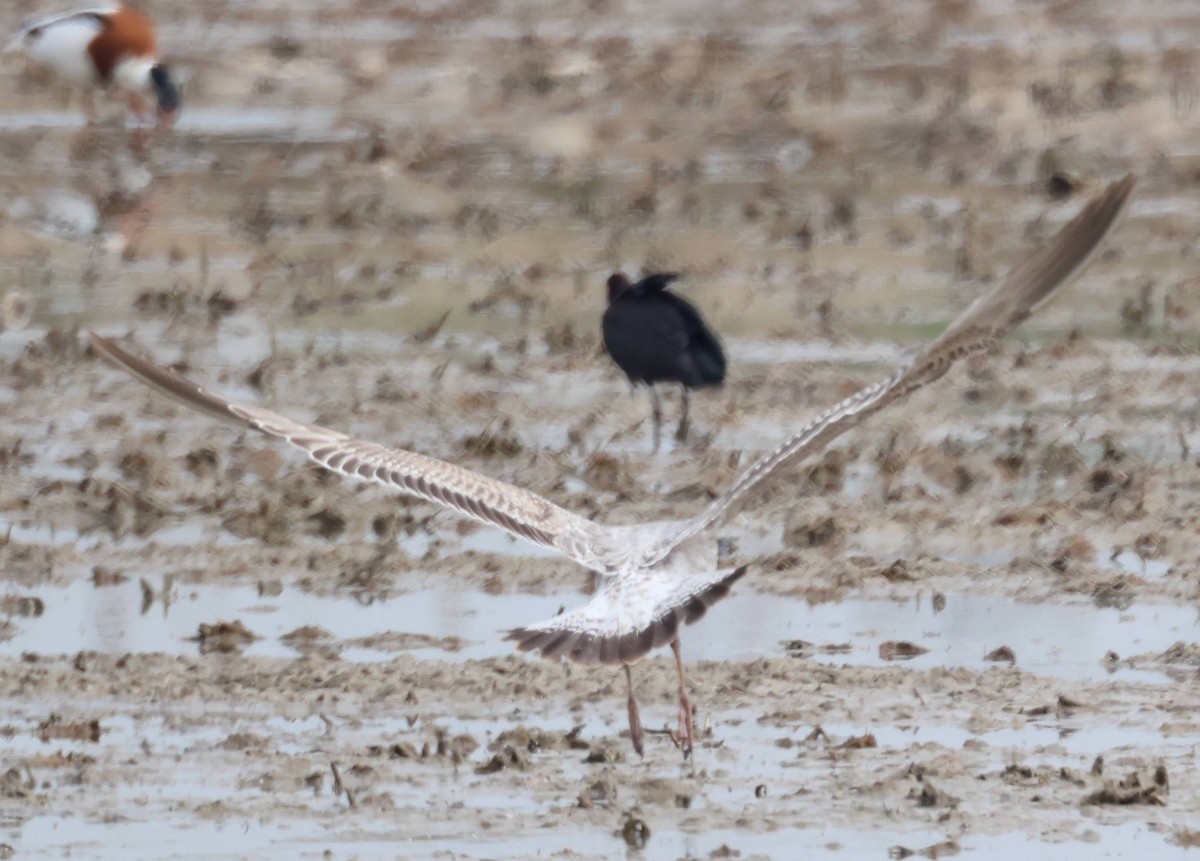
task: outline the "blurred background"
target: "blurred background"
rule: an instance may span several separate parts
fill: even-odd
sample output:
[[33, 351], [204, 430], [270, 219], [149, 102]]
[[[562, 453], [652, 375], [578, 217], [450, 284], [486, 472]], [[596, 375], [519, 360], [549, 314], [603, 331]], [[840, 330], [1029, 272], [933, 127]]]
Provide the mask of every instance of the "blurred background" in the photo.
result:
[[[627, 808], [640, 803], [668, 858], [738, 845], [768, 854], [836, 841], [863, 857], [973, 831], [1021, 836], [966, 845], [1003, 855], [1096, 826], [1112, 852], [1179, 839], [1198, 794], [1194, 778], [1195, 678], [1197, 373], [1200, 14], [1192, 1], [698, 2], [443, 0], [303, 2], [145, 2], [184, 98], [176, 128], [135, 154], [118, 105], [86, 129], [76, 96], [8, 56], [0, 107], [0, 569], [4, 592], [0, 684], [15, 740], [8, 842], [33, 847], [159, 847], [166, 838], [146, 821], [224, 832], [213, 852], [266, 851], [393, 822], [461, 854], [612, 856]], [[685, 775], [665, 742], [636, 778], [602, 757], [625, 720], [617, 676], [513, 658], [497, 631], [584, 601], [584, 573], [430, 506], [331, 478], [276, 448], [173, 406], [90, 355], [75, 329], [135, 335], [135, 348], [221, 391], [488, 472], [609, 523], [689, 515], [802, 421], [892, 369], [1111, 181], [1133, 170], [1142, 180], [1128, 216], [1090, 271], [1006, 344], [788, 473], [722, 537], [727, 554], [757, 567], [683, 651], [701, 659], [694, 697], [717, 723], [706, 752], [725, 772]], [[618, 268], [632, 275], [670, 269], [724, 340], [730, 368], [724, 387], [692, 397], [692, 440], [651, 455], [649, 409], [599, 347], [606, 278]], [[1168, 763], [1174, 802], [1078, 810], [1094, 758], [1119, 749], [1123, 772]], [[483, 777], [500, 734], [526, 722], [553, 736], [540, 760]], [[1067, 746], [1043, 757], [1080, 779], [979, 781], [1056, 740]], [[640, 674], [647, 725], [673, 717], [670, 663], [660, 658]], [[915, 804], [927, 745], [945, 745], [939, 781], [967, 804]], [[340, 820], [347, 803], [326, 773], [330, 757], [361, 766], [347, 781], [378, 819]], [[37, 797], [83, 812], [95, 834], [30, 811]], [[48, 738], [94, 763], [27, 767]], [[880, 745], [850, 766], [832, 748], [869, 729]], [[441, 752], [402, 766], [378, 756], [396, 741]], [[579, 720], [601, 758], [585, 766], [567, 734]], [[3, 13], [8, 26], [58, 9], [18, 0]], [[486, 839], [461, 836], [462, 806], [482, 809]], [[446, 733], [472, 736], [479, 747], [445, 754]], [[904, 816], [866, 817], [863, 792]], [[359, 857], [389, 857], [394, 832]], [[896, 666], [900, 638], [925, 650]], [[791, 748], [824, 723], [831, 739]], [[679, 396], [666, 391], [666, 428], [673, 427]], [[228, 824], [258, 818], [252, 841]], [[99, 828], [116, 811], [129, 827]]]
[[[943, 2], [753, 3], [736, 9], [592, 0], [587, 3], [326, 3], [310, 6], [259, 2], [154, 3], [162, 53], [182, 83], [186, 104], [177, 129], [139, 164], [106, 133], [85, 133], [63, 90], [11, 60], [12, 84], [3, 91], [4, 277], [10, 288], [34, 293], [37, 319], [47, 325], [202, 317], [231, 326], [249, 317], [276, 329], [412, 336], [451, 310], [444, 329], [514, 340], [550, 330], [593, 344], [605, 277], [613, 267], [682, 269], [692, 276], [688, 288], [729, 338], [813, 340], [842, 335], [924, 336], [1061, 218], [1077, 194], [1131, 168], [1145, 174], [1125, 278], [1151, 281], [1149, 329], [1185, 328], [1194, 285], [1165, 263], [1191, 254], [1192, 236], [1169, 229], [1193, 213], [1197, 17], [1189, 4]], [[1093, 299], [1038, 322], [1117, 331], [1130, 290], [1092, 288]], [[18, 2], [10, 20], [46, 11], [40, 3]]]

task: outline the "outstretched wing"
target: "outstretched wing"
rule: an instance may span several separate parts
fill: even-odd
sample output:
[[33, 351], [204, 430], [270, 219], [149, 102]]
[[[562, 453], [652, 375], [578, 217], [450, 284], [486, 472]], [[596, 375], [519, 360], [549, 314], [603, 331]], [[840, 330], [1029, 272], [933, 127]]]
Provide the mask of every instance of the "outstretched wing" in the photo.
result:
[[1135, 185], [1134, 177], [1128, 176], [1112, 185], [1085, 206], [1045, 247], [1016, 266], [997, 287], [977, 300], [914, 360], [884, 380], [860, 390], [817, 417], [814, 421], [744, 471], [726, 492], [695, 517], [682, 523], [681, 528], [662, 542], [647, 562], [662, 558], [678, 544], [729, 515], [752, 489], [791, 459], [813, 453], [887, 405], [940, 378], [958, 359], [989, 348], [1025, 320], [1059, 288], [1085, 267], [1126, 206]]
[[89, 331], [89, 338], [97, 352], [119, 365], [146, 384], [200, 412], [286, 441], [326, 468], [350, 477], [365, 480], [444, 506], [486, 524], [499, 527], [513, 535], [557, 551], [587, 567], [595, 564], [593, 550], [603, 541], [603, 532], [595, 524], [558, 506], [539, 495], [441, 460], [408, 451], [390, 449], [309, 423], [298, 422], [257, 406], [232, 402], [207, 391], [179, 375], [134, 356], [110, 340]]

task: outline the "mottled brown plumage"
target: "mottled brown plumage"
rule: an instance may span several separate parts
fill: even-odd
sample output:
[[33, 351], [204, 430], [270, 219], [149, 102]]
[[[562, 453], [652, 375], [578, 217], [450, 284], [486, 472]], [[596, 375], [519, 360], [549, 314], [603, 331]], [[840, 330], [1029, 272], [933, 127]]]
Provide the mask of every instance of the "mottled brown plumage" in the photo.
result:
[[[631, 664], [655, 648], [671, 644], [680, 681], [680, 732], [685, 755], [691, 750], [693, 732], [679, 643], [679, 628], [699, 620], [744, 575], [746, 568], [718, 570], [714, 527], [745, 503], [751, 491], [789, 460], [814, 453], [879, 410], [944, 375], [952, 364], [972, 352], [985, 350], [1016, 327], [1088, 262], [1118, 219], [1132, 193], [1134, 182], [1129, 176], [1095, 198], [1042, 249], [1029, 256], [1001, 282], [969, 308], [909, 364], [833, 406], [742, 473], [724, 494], [692, 519], [621, 526], [600, 525], [580, 517], [531, 492], [439, 460], [407, 451], [393, 450], [315, 425], [296, 421], [257, 406], [235, 403], [210, 393], [178, 375], [133, 356], [108, 339], [90, 334], [94, 348], [151, 386], [204, 413], [287, 441], [327, 468], [429, 500], [558, 552], [600, 575], [598, 589], [583, 607], [508, 633], [519, 649], [584, 663]], [[628, 702], [631, 737], [639, 753], [642, 749], [642, 727], [631, 685]]]

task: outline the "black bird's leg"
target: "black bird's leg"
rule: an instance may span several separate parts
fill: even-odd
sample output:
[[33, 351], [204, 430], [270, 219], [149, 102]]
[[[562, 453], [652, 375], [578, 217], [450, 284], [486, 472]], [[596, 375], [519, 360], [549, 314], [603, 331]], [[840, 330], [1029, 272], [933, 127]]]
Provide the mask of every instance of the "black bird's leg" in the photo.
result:
[[627, 680], [628, 696], [627, 704], [631, 742], [639, 756], [644, 756], [644, 733], [640, 717], [639, 707], [635, 697], [630, 666], [625, 664], [624, 668]]
[[689, 392], [687, 386], [682, 386], [681, 413], [681, 418], [676, 433], [676, 440], [680, 442], [686, 441], [689, 429]]
[[660, 400], [655, 386], [652, 383], [649, 387], [652, 407], [653, 433], [653, 453], [658, 453], [660, 446], [660, 435], [662, 419], [662, 410]]
[[682, 660], [680, 642], [677, 637], [671, 645], [674, 656], [679, 682], [679, 735], [684, 758], [687, 759], [693, 751], [694, 739], [694, 729], [692, 705], [687, 693], [684, 668]]

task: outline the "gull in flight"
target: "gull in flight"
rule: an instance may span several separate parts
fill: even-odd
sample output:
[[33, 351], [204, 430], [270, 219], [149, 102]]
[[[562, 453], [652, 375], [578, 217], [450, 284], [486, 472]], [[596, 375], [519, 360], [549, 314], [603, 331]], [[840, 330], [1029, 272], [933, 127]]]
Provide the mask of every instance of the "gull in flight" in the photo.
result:
[[574, 514], [533, 492], [431, 457], [362, 440], [314, 424], [296, 421], [256, 405], [233, 402], [202, 388], [179, 375], [134, 356], [110, 340], [89, 332], [94, 349], [150, 386], [203, 413], [285, 441], [325, 468], [432, 502], [559, 553], [598, 575], [598, 587], [584, 607], [507, 632], [519, 650], [581, 663], [623, 666], [628, 687], [628, 719], [633, 746], [642, 755], [644, 734], [629, 667], [655, 648], [672, 647], [679, 683], [679, 741], [686, 758], [694, 743], [693, 712], [686, 687], [679, 637], [682, 625], [697, 622], [746, 573], [746, 566], [718, 571], [715, 528], [746, 502], [750, 494], [789, 461], [815, 453], [871, 415], [943, 376], [958, 359], [993, 347], [1087, 264], [1117, 221], [1135, 186], [1129, 175], [1093, 198], [1045, 247], [1025, 257], [997, 286], [974, 302], [942, 334], [909, 363], [831, 407], [750, 466], [713, 502], [690, 519], [626, 525], [603, 525]]

